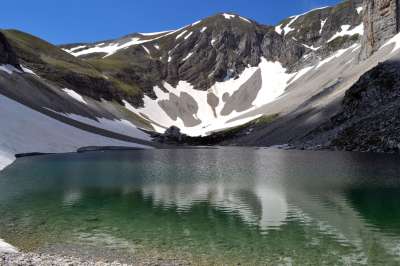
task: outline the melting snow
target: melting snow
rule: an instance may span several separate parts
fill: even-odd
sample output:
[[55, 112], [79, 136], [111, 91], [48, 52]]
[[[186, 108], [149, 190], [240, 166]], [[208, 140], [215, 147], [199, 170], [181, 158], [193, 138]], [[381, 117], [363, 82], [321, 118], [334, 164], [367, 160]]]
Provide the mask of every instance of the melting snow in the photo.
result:
[[172, 32], [172, 30], [167, 31], [156, 32], [148, 33], [139, 33], [140, 35], [147, 36], [151, 36], [163, 34]]
[[89, 125], [107, 130], [128, 136], [133, 137], [144, 140], [150, 141], [153, 139], [149, 135], [144, 132], [140, 130], [133, 124], [130, 121], [122, 119], [120, 120], [113, 120], [102, 118], [97, 117], [95, 120], [75, 114], [66, 114], [56, 112], [59, 114], [68, 117], [72, 119]]
[[201, 30], [201, 33], [204, 33], [207, 29], [206, 25], [205, 28], [204, 26]]
[[321, 20], [321, 26], [319, 34], [321, 35], [324, 27], [328, 19], [327, 17], [325, 20]]
[[186, 41], [193, 33], [194, 32], [191, 32], [186, 36], [184, 38]]
[[328, 42], [330, 42], [339, 37], [347, 36], [351, 36], [356, 34], [363, 35], [364, 31], [364, 26], [362, 22], [361, 24], [357, 26], [350, 30], [351, 26], [352, 25], [342, 25], [341, 27], [341, 31], [338, 32], [327, 41]]
[[309, 45], [303, 44], [302, 43], [303, 46], [314, 51], [316, 51], [320, 49], [322, 47], [307, 46]]
[[61, 89], [65, 92], [71, 97], [78, 101], [82, 103], [87, 104], [87, 103], [80, 94], [77, 93], [73, 90], [67, 89], [69, 88], [63, 88], [65, 89]]
[[282, 26], [282, 24], [279, 25], [275, 27], [275, 31], [280, 35], [281, 35], [283, 31]]
[[357, 7], [356, 10], [358, 14], [361, 14], [362, 10], [363, 12], [363, 7]]
[[[175, 31], [170, 31], [151, 34], [148, 34], [149, 36], [158, 34], [157, 35], [165, 33], [165, 34], [152, 39], [143, 39], [136, 37], [131, 38], [131, 40], [125, 43], [121, 44], [117, 42], [118, 43], [111, 43], [107, 45], [105, 45], [105, 43], [98, 44], [95, 46], [81, 51], [75, 52], [74, 52], [70, 50], [66, 51], [68, 52], [76, 57], [78, 57], [82, 55], [94, 53], [106, 53], [106, 57], [105, 55], [104, 58], [109, 56], [113, 54], [122, 49], [125, 49], [131, 46], [137, 45], [154, 41], [164, 37], [168, 36], [177, 32], [182, 29], [179, 29]], [[147, 34], [141, 34], [145, 36]]]
[[158, 45], [154, 45], [154, 47], [158, 50], [160, 50], [160, 46]]
[[291, 21], [284, 27], [283, 32], [284, 30], [284, 35], [286, 35], [292, 31], [296, 30], [293, 28], [291, 28], [291, 26], [300, 16], [301, 15], [293, 17]]
[[150, 52], [148, 48], [147, 48], [143, 45], [142, 44], [142, 48], [145, 50], [148, 55], [150, 55]]
[[202, 20], [198, 21], [197, 21], [191, 24], [191, 26], [194, 26], [202, 22], [200, 21]]
[[251, 23], [251, 21], [241, 16], [239, 16], [239, 18], [246, 22]]
[[181, 38], [185, 33], [186, 35], [187, 30], [182, 31], [180, 34], [179, 33], [176, 37], [176, 39], [177, 39]]
[[33, 74], [31, 75], [39, 76], [31, 70], [27, 68], [22, 65], [20, 65], [20, 66], [24, 73]]

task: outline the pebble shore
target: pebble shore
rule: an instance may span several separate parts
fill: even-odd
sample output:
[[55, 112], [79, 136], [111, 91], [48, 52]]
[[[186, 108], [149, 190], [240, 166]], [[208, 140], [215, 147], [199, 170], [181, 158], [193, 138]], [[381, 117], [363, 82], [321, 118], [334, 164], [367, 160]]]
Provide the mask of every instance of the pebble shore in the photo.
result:
[[0, 253], [0, 266], [118, 266], [141, 265], [150, 265], [169, 266], [188, 265], [180, 262], [174, 262], [162, 261], [155, 259], [143, 260], [136, 262], [133, 264], [126, 264], [114, 261], [115, 262], [99, 261], [87, 261], [76, 258], [64, 256], [58, 256], [45, 254], [27, 253]]

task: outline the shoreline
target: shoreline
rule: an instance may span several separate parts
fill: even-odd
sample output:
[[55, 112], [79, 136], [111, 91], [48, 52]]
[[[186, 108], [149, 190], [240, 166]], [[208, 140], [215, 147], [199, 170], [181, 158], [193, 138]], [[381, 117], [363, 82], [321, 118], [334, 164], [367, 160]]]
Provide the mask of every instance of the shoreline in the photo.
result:
[[133, 264], [123, 264], [116, 261], [112, 262], [104, 261], [90, 261], [68, 256], [61, 256], [45, 254], [33, 253], [14, 252], [10, 253], [0, 253], [0, 266], [12, 266], [16, 265], [21, 266], [52, 266], [56, 265], [63, 266], [104, 266], [108, 265], [115, 266], [127, 266]]
[[134, 266], [132, 265], [145, 266], [155, 265], [162, 266], [177, 266], [190, 265], [190, 263], [172, 259], [170, 260], [166, 259], [154, 258], [146, 258], [134, 259], [134, 263], [123, 263], [116, 260], [114, 261], [103, 260], [89, 259], [84, 259], [72, 256], [62, 255], [55, 255], [44, 253], [22, 252], [2, 253], [0, 250], [0, 266]]

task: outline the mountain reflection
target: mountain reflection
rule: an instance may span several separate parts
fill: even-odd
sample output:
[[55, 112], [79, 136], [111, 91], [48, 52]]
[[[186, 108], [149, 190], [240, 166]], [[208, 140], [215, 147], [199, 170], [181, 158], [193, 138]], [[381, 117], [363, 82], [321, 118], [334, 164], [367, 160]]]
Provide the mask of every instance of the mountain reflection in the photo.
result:
[[[44, 242], [50, 241], [52, 230], [77, 233], [69, 235], [80, 241], [99, 238], [88, 234], [93, 222], [96, 223], [97, 236], [106, 234], [109, 239], [118, 239], [120, 245], [133, 250], [129, 243], [135, 239], [156, 239], [161, 242], [179, 238], [183, 245], [190, 243], [194, 248], [213, 246], [224, 250], [227, 237], [233, 249], [244, 250], [251, 249], [250, 253], [257, 252], [252, 247], [257, 244], [260, 253], [264, 248], [288, 250], [293, 248], [301, 250], [316, 246], [326, 248], [326, 256], [333, 256], [340, 251], [344, 262], [368, 263], [397, 262], [400, 254], [400, 207], [397, 200], [400, 191], [397, 173], [400, 166], [398, 157], [357, 154], [318, 153], [255, 149], [230, 149], [117, 152], [30, 158], [20, 160], [0, 174], [0, 232], [2, 238], [14, 230], [39, 230], [44, 216], [48, 217], [41, 233]], [[379, 255], [370, 253], [371, 249], [379, 251]], [[381, 164], [378, 172], [373, 164]], [[10, 220], [16, 228], [9, 229]], [[106, 228], [117, 228], [119, 231], [110, 231]]]

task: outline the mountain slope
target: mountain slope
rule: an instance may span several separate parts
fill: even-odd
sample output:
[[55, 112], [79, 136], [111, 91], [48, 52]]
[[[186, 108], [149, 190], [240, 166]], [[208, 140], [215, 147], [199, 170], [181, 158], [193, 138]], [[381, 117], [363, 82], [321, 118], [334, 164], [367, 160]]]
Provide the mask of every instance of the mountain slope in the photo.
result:
[[[383, 22], [378, 19], [389, 19], [386, 12], [380, 17], [381, 5], [375, 13], [368, 0], [347, 0], [333, 7], [322, 8], [288, 18], [274, 26], [263, 25], [239, 15], [223, 13], [202, 20], [173, 31], [154, 33], [134, 33], [115, 40], [104, 41], [92, 44], [71, 44], [58, 47], [29, 34], [13, 30], [1, 30], [0, 35], [0, 92], [9, 110], [20, 110], [21, 103], [27, 110], [10, 112], [9, 117], [15, 117], [15, 126], [10, 134], [5, 135], [0, 150], [8, 156], [18, 153], [52, 150], [44, 138], [35, 146], [21, 145], [13, 140], [18, 130], [34, 133], [20, 114], [20, 111], [44, 124], [41, 129], [51, 140], [56, 139], [58, 143], [56, 151], [70, 151], [87, 142], [98, 145], [123, 142], [133, 146], [160, 147], [152, 138], [150, 132], [162, 133], [173, 125], [179, 127], [183, 133], [193, 136], [208, 136], [215, 133], [224, 144], [268, 146], [306, 141], [305, 136], [327, 123], [329, 119], [342, 111], [341, 102], [347, 91], [363, 74], [372, 69], [382, 60], [390, 59], [397, 54], [397, 47], [391, 44], [379, 50], [380, 45], [393, 35], [393, 23]], [[62, 123], [71, 134], [86, 141], [73, 141], [67, 136], [63, 136], [58, 123]], [[376, 32], [380, 25], [388, 25], [385, 35]], [[2, 117], [0, 123], [6, 125], [8, 117]], [[229, 140], [222, 139], [229, 134]]]
[[255, 111], [275, 100], [306, 71], [307, 67], [318, 64], [339, 50], [347, 48], [360, 41], [362, 30], [362, 12], [361, 1], [347, 1], [337, 6], [315, 10], [283, 21], [277, 26], [265, 26], [235, 14], [218, 14], [174, 31], [151, 34], [131, 34], [120, 39], [91, 44], [82, 44], [62, 46], [63, 49], [93, 65], [105, 75], [123, 80], [141, 88], [145, 94], [143, 106], [134, 106], [131, 110], [150, 122], [157, 132], [162, 133], [170, 126], [177, 126], [186, 134], [193, 136], [208, 135], [213, 132], [246, 123], [260, 116], [263, 112]]

